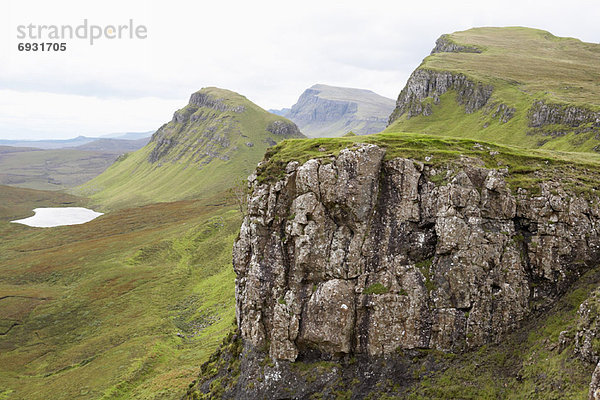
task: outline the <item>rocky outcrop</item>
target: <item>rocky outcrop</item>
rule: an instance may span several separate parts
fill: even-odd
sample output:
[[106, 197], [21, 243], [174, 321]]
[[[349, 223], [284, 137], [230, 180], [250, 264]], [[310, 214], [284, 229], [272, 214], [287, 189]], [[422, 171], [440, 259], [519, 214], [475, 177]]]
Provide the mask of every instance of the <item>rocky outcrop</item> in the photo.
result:
[[335, 359], [349, 355], [371, 357], [384, 356], [400, 349], [434, 349], [457, 352], [500, 340], [536, 309], [543, 308], [564, 292], [574, 279], [600, 259], [599, 206], [565, 191], [558, 182], [547, 181], [541, 185], [541, 194], [535, 196], [522, 189], [514, 193], [507, 185], [508, 170], [486, 169], [471, 159], [435, 168], [407, 158], [385, 159], [385, 149], [373, 145], [362, 145], [341, 151], [338, 157], [288, 164], [284, 179], [269, 184], [251, 176], [248, 212], [234, 247], [238, 328], [245, 345], [255, 349], [265, 349], [274, 360]]
[[595, 112], [586, 108], [577, 106], [546, 103], [545, 101], [535, 101], [529, 110], [528, 115], [528, 125], [531, 129], [528, 134], [544, 134], [542, 135], [557, 137], [566, 135], [571, 132], [578, 134], [591, 132], [596, 135], [596, 139], [600, 139], [600, 112]]
[[356, 112], [358, 108], [357, 103], [345, 101], [328, 99], [319, 97], [320, 91], [321, 90], [310, 88], [305, 90], [296, 103], [290, 110], [289, 118], [300, 123], [305, 122], [320, 121], [325, 122], [338, 120], [347, 114], [352, 114]]
[[156, 145], [150, 153], [148, 157], [148, 161], [153, 164], [156, 163], [169, 153], [171, 149], [177, 145], [177, 141], [175, 139], [167, 137], [162, 137], [158, 135], [152, 138]]
[[[405, 114], [407, 119], [419, 115], [429, 116], [432, 112], [432, 104], [439, 104], [441, 95], [451, 90], [456, 91], [456, 101], [464, 107], [466, 113], [473, 113], [486, 105], [492, 95], [493, 87], [472, 80], [465, 75], [444, 71], [436, 71], [425, 69], [417, 69], [411, 75], [406, 85], [399, 95], [395, 109], [389, 118], [389, 125]], [[425, 102], [429, 97], [432, 102]]]
[[590, 295], [579, 307], [577, 324], [574, 328], [575, 332], [574, 339], [569, 341], [574, 344], [574, 355], [580, 359], [596, 366], [592, 376], [589, 388], [589, 400], [600, 400], [600, 288], [596, 288]]
[[600, 289], [597, 289], [591, 296], [580, 305], [578, 312], [578, 322], [577, 331], [575, 337], [575, 343], [574, 352], [579, 358], [585, 361], [596, 364], [600, 361]]
[[441, 36], [436, 40], [436, 44], [434, 48], [431, 52], [431, 54], [445, 52], [452, 52], [477, 53], [481, 53], [482, 51], [481, 49], [475, 46], [467, 45], [461, 45], [454, 42], [450, 39], [450, 36], [445, 34]]
[[300, 137], [302, 136], [301, 132], [295, 124], [288, 121], [277, 120], [270, 123], [267, 127], [267, 131], [279, 136]]
[[516, 112], [516, 110], [514, 107], [510, 107], [505, 104], [501, 103], [496, 103], [492, 104], [489, 104], [484, 111], [485, 114], [490, 115], [492, 119], [497, 118], [501, 124], [509, 122], [512, 119]]
[[206, 107], [214, 109], [221, 112], [231, 111], [237, 113], [241, 113], [245, 111], [245, 107], [242, 105], [228, 105], [224, 100], [199, 91], [200, 92], [193, 93], [190, 98], [189, 104], [195, 105], [199, 107]]
[[596, 112], [580, 107], [569, 105], [549, 104], [543, 101], [535, 101], [529, 111], [529, 126], [534, 128], [552, 124], [561, 125], [566, 125], [572, 127], [577, 127], [586, 124], [591, 124], [595, 127], [600, 127], [600, 112]]

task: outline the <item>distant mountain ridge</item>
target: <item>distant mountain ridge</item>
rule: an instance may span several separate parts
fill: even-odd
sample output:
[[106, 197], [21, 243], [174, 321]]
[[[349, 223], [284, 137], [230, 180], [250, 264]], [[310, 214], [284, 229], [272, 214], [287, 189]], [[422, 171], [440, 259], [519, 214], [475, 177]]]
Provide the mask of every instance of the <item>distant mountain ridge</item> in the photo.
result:
[[144, 132], [126, 132], [114, 133], [101, 136], [100, 138], [106, 138], [126, 140], [136, 140], [144, 138], [148, 138], [151, 137], [154, 132], [155, 131], [146, 131]]
[[33, 140], [12, 140], [0, 139], [0, 146], [26, 147], [42, 149], [56, 149], [78, 147], [99, 140], [105, 140], [109, 139], [114, 141], [125, 140], [129, 141], [147, 138], [149, 139], [153, 132], [154, 131], [148, 131], [146, 132], [137, 132], [115, 133], [104, 135], [100, 137], [94, 137], [80, 136], [69, 139], [55, 139]]
[[116, 153], [121, 154], [137, 150], [145, 146], [150, 140], [150, 136], [132, 140], [128, 139], [102, 138], [74, 147], [74, 149], [103, 152]]
[[351, 131], [357, 134], [367, 134], [376, 133], [383, 130], [387, 124], [388, 117], [393, 110], [395, 104], [393, 100], [379, 95], [369, 90], [361, 89], [338, 87], [321, 84], [316, 84], [303, 92], [296, 103], [292, 107], [279, 110], [270, 110], [272, 113], [286, 117], [295, 122], [303, 133], [311, 137], [330, 137], [341, 136]]
[[70, 147], [74, 147], [85, 144], [90, 143], [98, 138], [94, 138], [82, 136], [78, 136], [78, 137], [70, 139], [65, 139], [33, 140], [0, 140], [0, 145], [6, 146], [19, 147], [25, 147], [43, 149], [57, 149]]

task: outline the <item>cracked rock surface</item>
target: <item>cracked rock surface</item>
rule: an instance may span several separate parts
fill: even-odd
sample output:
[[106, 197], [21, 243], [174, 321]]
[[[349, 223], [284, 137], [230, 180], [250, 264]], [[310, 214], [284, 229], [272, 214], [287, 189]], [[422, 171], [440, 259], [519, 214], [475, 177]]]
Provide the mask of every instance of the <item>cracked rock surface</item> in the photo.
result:
[[363, 144], [341, 151], [338, 156], [287, 165], [285, 178], [273, 183], [263, 183], [251, 176], [248, 212], [234, 247], [233, 259], [236, 278], [237, 321], [244, 344], [268, 352], [273, 360], [336, 359], [345, 355], [384, 356], [400, 349], [436, 349], [446, 351], [462, 351], [500, 340], [535, 310], [545, 307], [565, 291], [572, 282], [600, 258], [599, 207], [563, 190], [559, 182], [546, 181], [536, 197], [520, 189], [516, 194], [507, 186], [507, 170], [486, 169], [474, 163], [435, 168], [406, 158], [385, 159], [385, 148]]

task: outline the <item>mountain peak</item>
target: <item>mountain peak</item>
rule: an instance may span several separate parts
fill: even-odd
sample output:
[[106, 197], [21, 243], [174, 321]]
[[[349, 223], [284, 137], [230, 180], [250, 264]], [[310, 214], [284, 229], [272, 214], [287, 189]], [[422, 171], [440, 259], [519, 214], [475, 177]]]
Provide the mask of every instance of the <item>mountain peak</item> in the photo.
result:
[[205, 87], [193, 93], [190, 97], [190, 103], [192, 103], [195, 99], [200, 97], [214, 99], [232, 106], [239, 105], [250, 101], [244, 96], [236, 92], [226, 89], [215, 87]]
[[583, 42], [577, 39], [557, 37], [543, 30], [520, 27], [481, 27], [444, 35], [438, 39], [432, 52], [413, 73], [399, 96], [396, 108], [390, 117], [389, 131], [405, 131], [465, 137], [533, 148], [575, 151], [600, 151], [600, 88], [597, 84], [600, 79], [600, 45]]
[[306, 90], [315, 90], [319, 91], [319, 95], [321, 95], [326, 98], [333, 98], [354, 99], [362, 101], [367, 100], [371, 100], [375, 98], [379, 100], [384, 97], [377, 94], [371, 90], [367, 89], [344, 87], [335, 86], [323, 84], [315, 84]]
[[304, 133], [313, 137], [326, 137], [341, 136], [351, 131], [360, 134], [367, 134], [379, 132], [385, 128], [387, 119], [394, 107], [394, 101], [379, 95], [370, 90], [334, 86], [323, 84], [316, 84], [305, 90], [291, 109], [275, 110], [270, 111], [278, 115], [282, 115], [290, 119], [297, 124]]
[[[123, 158], [102, 174], [84, 186], [83, 192], [89, 188], [102, 187], [101, 191], [92, 194], [92, 198], [110, 207], [146, 203], [150, 201], [168, 201], [201, 196], [212, 191], [220, 191], [240, 179], [248, 176], [262, 157], [267, 148], [284, 139], [303, 137], [295, 124], [284, 118], [267, 112], [240, 94], [220, 88], [208, 87], [193, 93], [187, 105], [174, 113], [172, 120], [159, 128], [146, 147]], [[124, 181], [118, 177], [135, 175], [137, 179], [133, 183], [129, 180]]]

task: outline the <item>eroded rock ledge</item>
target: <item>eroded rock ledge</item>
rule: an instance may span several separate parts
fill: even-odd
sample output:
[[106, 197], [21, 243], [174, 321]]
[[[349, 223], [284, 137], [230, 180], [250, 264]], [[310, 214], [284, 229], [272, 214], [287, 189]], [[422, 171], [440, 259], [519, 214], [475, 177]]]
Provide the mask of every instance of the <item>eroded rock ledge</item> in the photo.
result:
[[439, 97], [450, 90], [456, 90], [456, 99], [459, 104], [464, 106], [466, 114], [473, 113], [486, 105], [492, 94], [493, 87], [472, 80], [462, 74], [458, 74], [446, 71], [436, 71], [420, 68], [413, 72], [399, 96], [395, 109], [389, 118], [389, 125], [404, 114], [409, 118], [419, 115], [429, 116], [432, 112], [432, 104], [424, 101], [428, 98], [433, 98], [433, 104], [439, 104]]
[[437, 39], [434, 49], [432, 49], [431, 54], [445, 52], [454, 52], [477, 53], [481, 53], [482, 51], [479, 47], [475, 46], [458, 44], [451, 40], [449, 35], [444, 34]]
[[[543, 101], [535, 101], [529, 110], [528, 115], [528, 125], [531, 130], [527, 133], [532, 134], [539, 134], [556, 137], [566, 135], [571, 132], [577, 134], [588, 133], [595, 134], [595, 139], [600, 139], [600, 112], [595, 112], [586, 108], [572, 105], [557, 104], [547, 103]], [[600, 152], [600, 145], [593, 149]]]
[[369, 357], [390, 354], [399, 349], [431, 349], [460, 351], [499, 340], [535, 310], [547, 306], [579, 276], [600, 259], [599, 206], [564, 190], [558, 182], [544, 182], [540, 195], [532, 196], [523, 190], [513, 193], [505, 182], [508, 171], [482, 168], [472, 161], [436, 168], [409, 159], [397, 158], [385, 161], [385, 150], [377, 146], [364, 144], [340, 152], [339, 157], [288, 163], [285, 178], [269, 185], [251, 176], [248, 212], [234, 247], [234, 266], [236, 274], [237, 323], [245, 345], [267, 351], [274, 360], [335, 359], [349, 354]]

